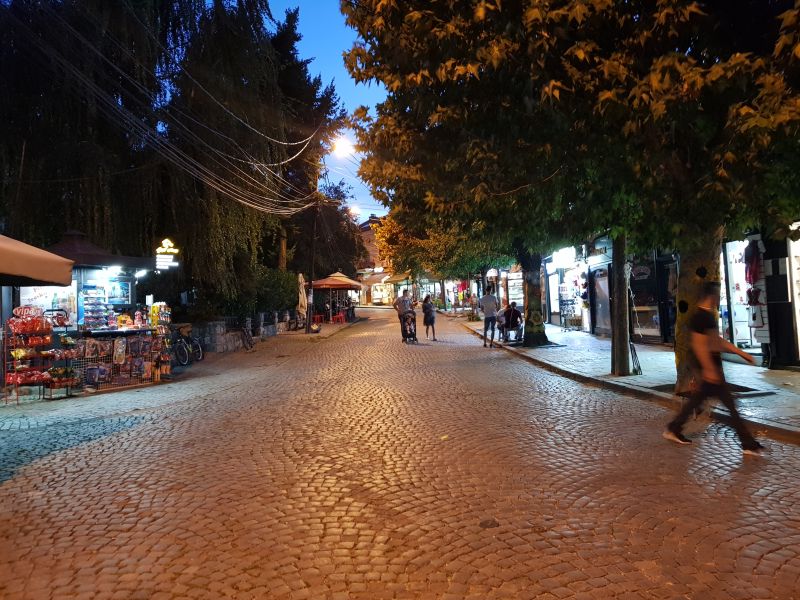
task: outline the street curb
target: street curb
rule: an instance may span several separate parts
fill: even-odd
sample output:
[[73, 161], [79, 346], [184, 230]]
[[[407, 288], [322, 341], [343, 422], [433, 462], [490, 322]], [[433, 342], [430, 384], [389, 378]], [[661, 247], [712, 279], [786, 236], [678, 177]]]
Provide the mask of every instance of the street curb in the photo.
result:
[[[667, 408], [677, 409], [682, 406], [683, 399], [675, 395], [656, 391], [632, 384], [607, 380], [576, 372], [528, 355], [516, 348], [500, 344], [498, 347], [552, 373], [590, 385], [617, 392], [640, 399], [655, 402]], [[795, 444], [800, 445], [800, 428], [768, 420], [742, 416], [744, 421], [758, 431], [766, 433], [771, 438]], [[716, 407], [711, 412], [711, 417], [716, 421], [726, 423], [730, 418], [729, 412], [721, 407]], [[460, 323], [465, 329], [477, 337], [482, 338], [482, 334], [471, 327], [466, 323]]]

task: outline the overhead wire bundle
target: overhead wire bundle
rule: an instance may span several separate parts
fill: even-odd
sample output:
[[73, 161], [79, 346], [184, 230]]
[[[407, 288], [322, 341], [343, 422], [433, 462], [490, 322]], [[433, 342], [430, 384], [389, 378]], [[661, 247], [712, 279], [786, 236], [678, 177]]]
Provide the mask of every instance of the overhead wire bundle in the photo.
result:
[[[84, 72], [52, 44], [45, 41], [9, 10], [8, 14], [17, 21], [19, 31], [25, 31], [30, 42], [46, 57], [81, 85], [86, 93], [99, 101], [98, 107], [112, 122], [116, 121], [150, 144], [154, 151], [176, 166], [226, 197], [261, 212], [282, 216], [292, 215], [315, 203], [317, 192], [302, 192], [272, 168], [286, 164], [302, 156], [317, 134], [320, 128], [305, 139], [292, 142], [277, 139], [256, 129], [225, 106], [179, 64], [183, 73], [225, 113], [252, 132], [273, 144], [285, 147], [300, 147], [292, 156], [283, 160], [268, 163], [256, 160], [233, 139], [176, 106], [167, 103], [157, 111], [166, 127], [163, 133], [142, 120], [120, 101], [122, 94], [119, 83], [108, 77], [101, 83], [108, 84], [108, 90]], [[60, 24], [68, 34], [95, 55], [125, 82], [140, 98], [128, 93], [125, 97], [128, 102], [133, 101], [146, 112], [154, 112], [153, 90], [148, 88], [128, 74], [45, 2], [39, 5], [45, 9], [53, 22]], [[231, 145], [242, 156], [238, 157], [216, 147], [199, 135], [185, 120]], [[205, 158], [202, 162], [171, 141], [167, 128], [177, 131], [194, 145], [192, 149]], [[124, 44], [115, 39], [105, 31], [104, 37], [139, 66], [145, 68]], [[152, 39], [158, 42], [154, 35], [135, 14], [126, 1], [125, 6]], [[252, 172], [245, 171], [237, 163], [249, 166]], [[290, 194], [277, 189], [277, 185], [283, 186]], [[95, 76], [102, 74], [101, 70], [94, 72]]]

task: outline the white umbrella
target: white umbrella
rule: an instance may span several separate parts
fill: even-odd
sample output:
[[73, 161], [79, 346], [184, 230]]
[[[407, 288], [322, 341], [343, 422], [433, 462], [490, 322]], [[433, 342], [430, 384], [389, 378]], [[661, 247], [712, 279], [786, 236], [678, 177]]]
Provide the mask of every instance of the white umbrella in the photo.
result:
[[307, 293], [305, 288], [306, 286], [303, 274], [299, 272], [298, 277], [298, 286], [299, 290], [298, 303], [297, 308], [298, 316], [302, 314], [304, 318], [307, 312]]

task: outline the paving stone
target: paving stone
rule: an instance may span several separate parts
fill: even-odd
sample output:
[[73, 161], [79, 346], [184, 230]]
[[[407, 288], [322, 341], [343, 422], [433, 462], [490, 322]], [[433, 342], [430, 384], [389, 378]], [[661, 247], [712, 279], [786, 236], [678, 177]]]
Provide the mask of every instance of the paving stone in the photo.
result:
[[364, 311], [371, 319], [315, 344], [300, 336], [273, 337], [256, 351], [200, 364], [184, 381], [146, 390], [20, 407], [30, 422], [26, 428], [0, 428], [0, 596], [5, 600], [52, 598], [268, 598], [272, 599], [583, 598], [800, 598], [799, 486], [788, 474], [800, 468], [800, 448], [769, 440], [770, 455], [757, 460], [744, 459], [729, 428], [715, 424], [696, 437], [693, 447], [676, 447], [662, 440], [659, 432], [670, 415], [659, 406], [558, 377], [508, 354], [484, 349], [471, 334], [443, 319], [439, 325], [441, 342], [402, 346], [390, 312]]

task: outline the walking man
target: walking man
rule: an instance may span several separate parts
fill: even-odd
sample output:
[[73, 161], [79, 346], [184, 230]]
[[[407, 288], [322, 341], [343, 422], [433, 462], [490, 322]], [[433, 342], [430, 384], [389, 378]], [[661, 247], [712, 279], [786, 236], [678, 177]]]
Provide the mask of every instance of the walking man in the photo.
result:
[[714, 312], [719, 305], [720, 297], [720, 282], [707, 282], [703, 285], [702, 296], [695, 314], [690, 318], [689, 326], [691, 333], [691, 359], [697, 374], [698, 383], [689, 400], [678, 414], [668, 425], [662, 437], [679, 444], [688, 444], [692, 442], [682, 434], [682, 429], [689, 417], [699, 410], [708, 397], [717, 397], [728, 410], [731, 416], [731, 423], [737, 434], [744, 453], [750, 455], [760, 455], [763, 447], [752, 435], [739, 414], [734, 400], [725, 379], [722, 365], [721, 352], [729, 352], [737, 354], [751, 364], [755, 362], [752, 356], [720, 337]]
[[486, 347], [487, 332], [491, 327], [491, 335], [489, 347], [493, 348], [493, 341], [495, 336], [496, 322], [498, 303], [497, 299], [492, 293], [493, 289], [492, 286], [487, 286], [485, 295], [480, 299], [479, 303], [480, 307], [484, 314], [484, 332], [483, 337], [484, 341], [483, 346]]

